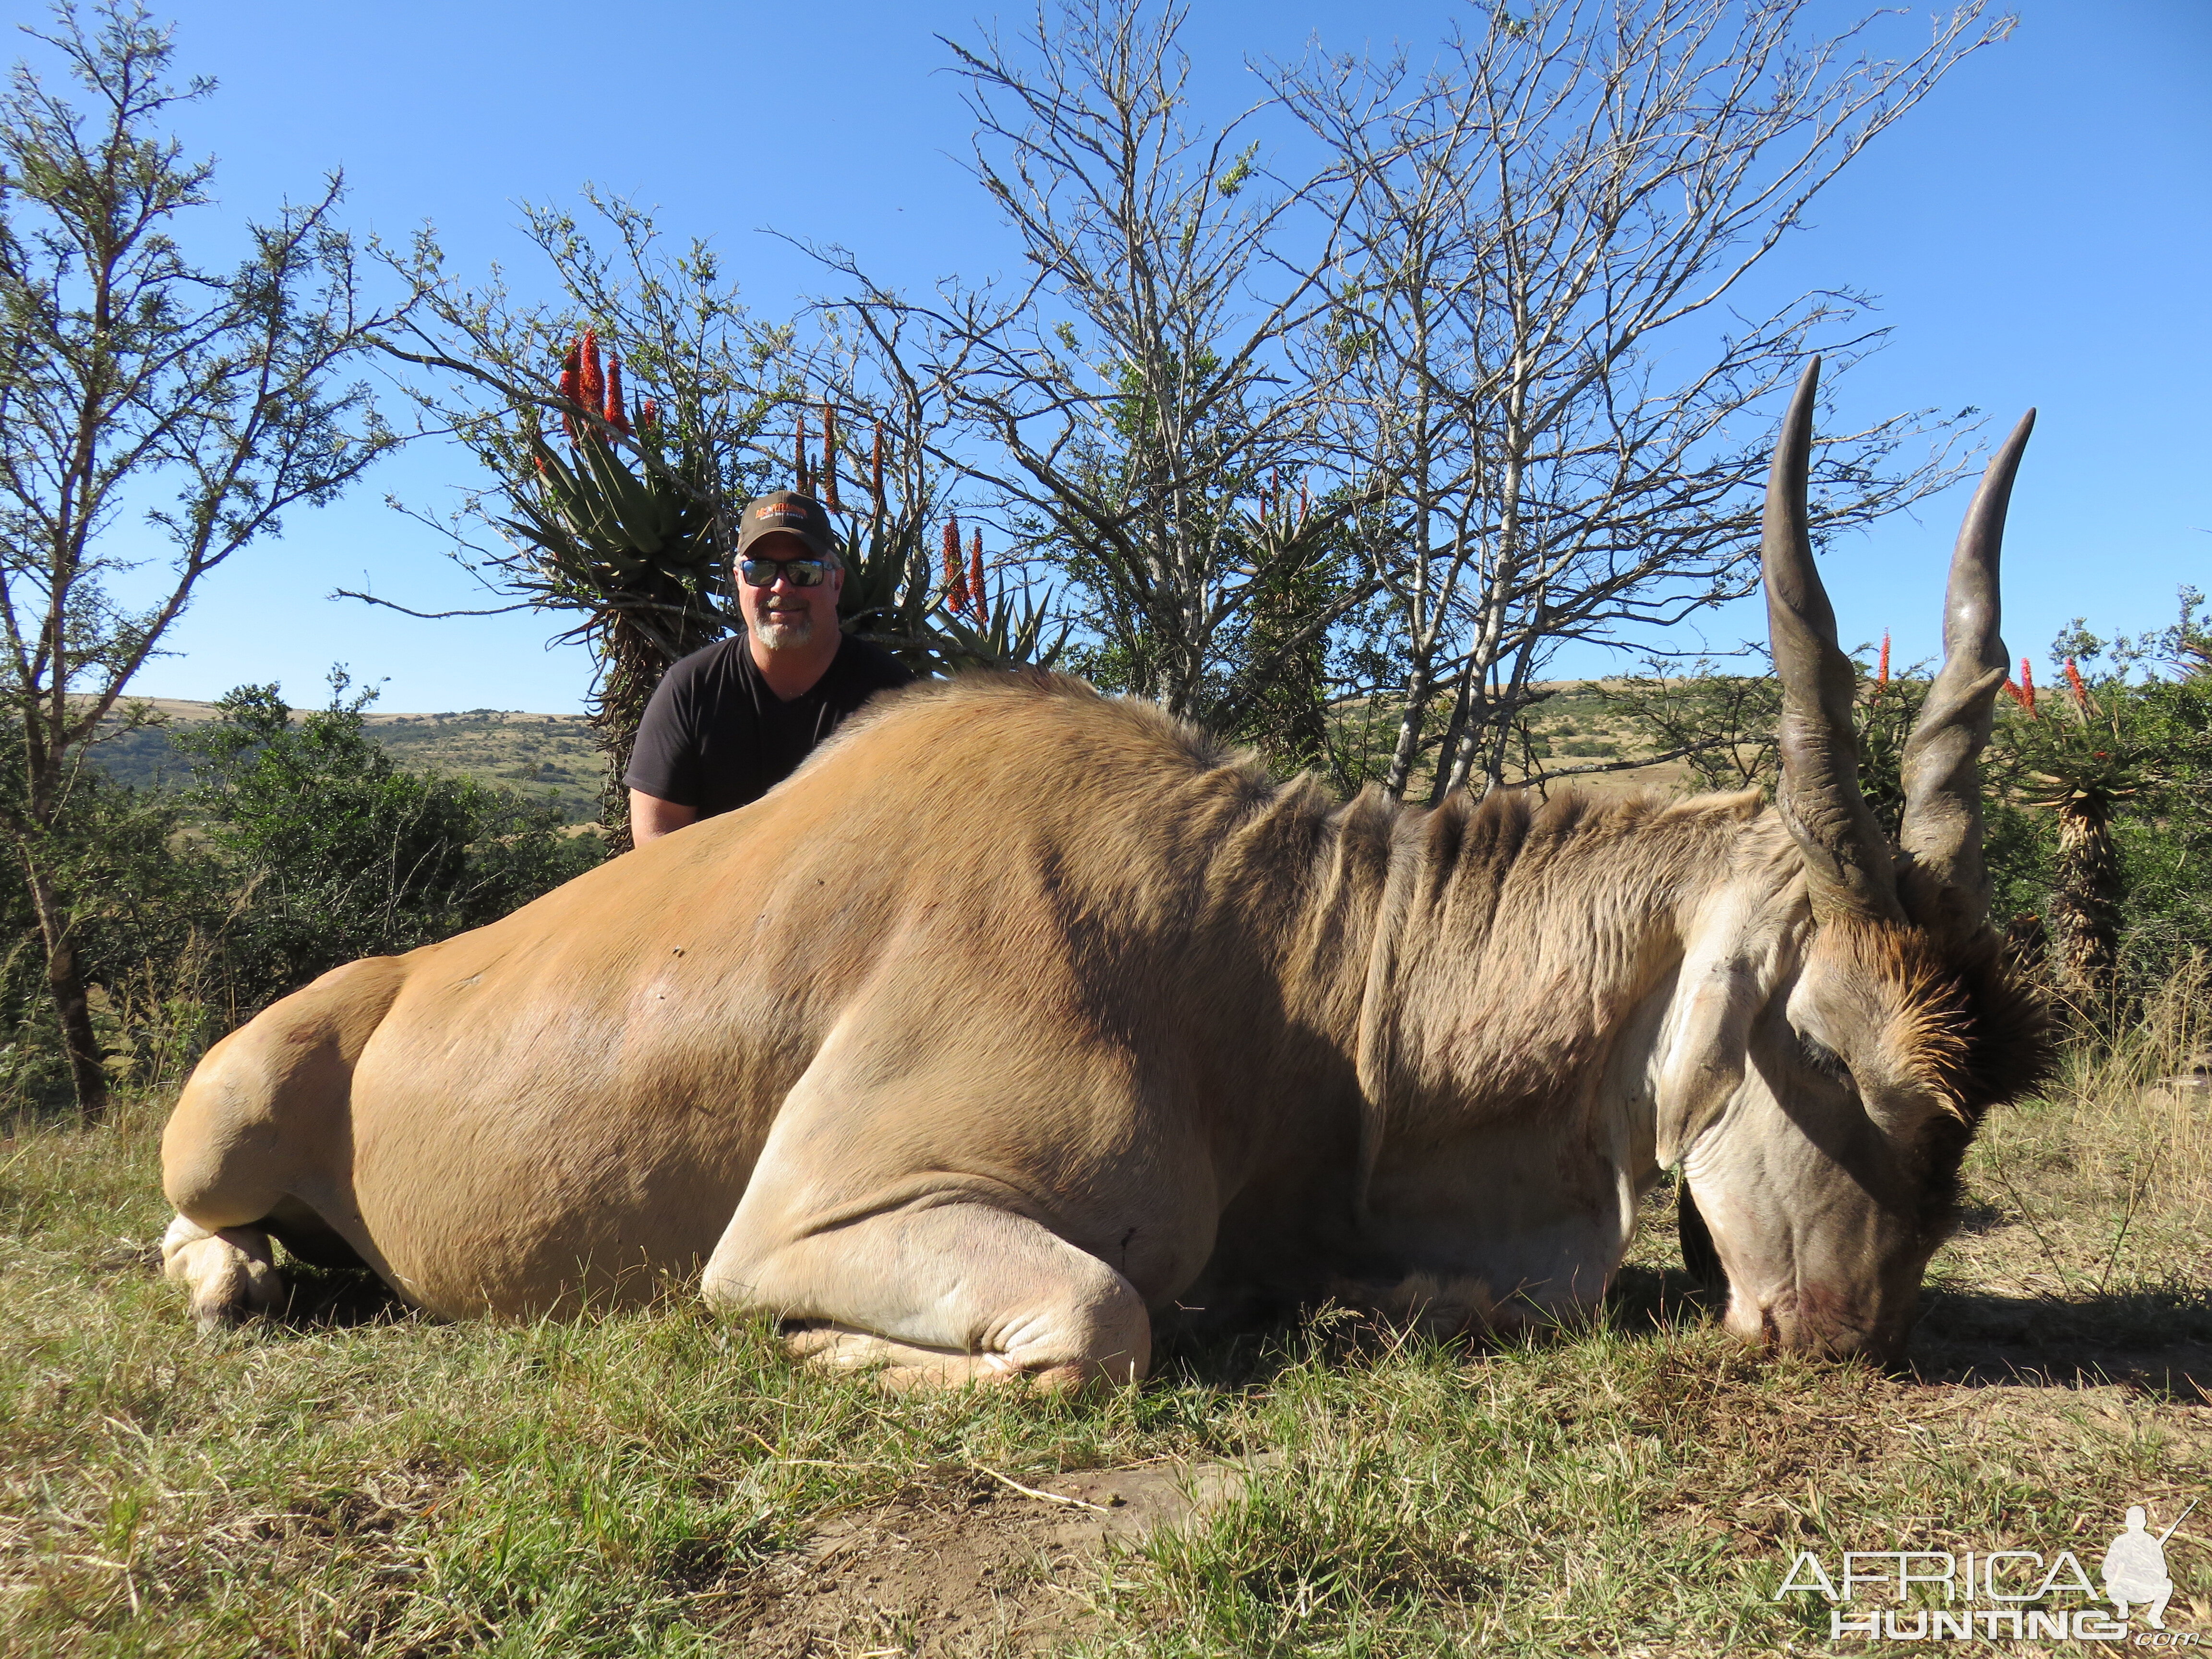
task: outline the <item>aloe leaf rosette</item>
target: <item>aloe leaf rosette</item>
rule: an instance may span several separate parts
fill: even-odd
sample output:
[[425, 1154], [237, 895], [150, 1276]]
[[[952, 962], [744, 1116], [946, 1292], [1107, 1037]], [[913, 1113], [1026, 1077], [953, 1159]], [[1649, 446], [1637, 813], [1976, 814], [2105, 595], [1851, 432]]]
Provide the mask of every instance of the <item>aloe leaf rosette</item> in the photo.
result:
[[[638, 477], [605, 442], [587, 434], [574, 445], [575, 465], [564, 460], [538, 435], [529, 444], [538, 477], [538, 489], [514, 501], [521, 516], [504, 521], [511, 532], [538, 550], [544, 571], [563, 599], [629, 602], [653, 589], [678, 590], [695, 605], [720, 614], [713, 597], [723, 581], [710, 508], [700, 499], [704, 494], [677, 481]], [[681, 602], [673, 591], [654, 595], [661, 603]]]

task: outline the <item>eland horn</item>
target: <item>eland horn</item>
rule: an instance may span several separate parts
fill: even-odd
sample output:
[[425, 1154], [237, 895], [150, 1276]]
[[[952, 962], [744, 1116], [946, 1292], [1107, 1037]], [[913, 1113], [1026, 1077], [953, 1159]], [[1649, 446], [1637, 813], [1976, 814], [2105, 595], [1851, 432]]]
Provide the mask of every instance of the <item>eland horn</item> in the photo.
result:
[[1902, 781], [1905, 802], [1899, 839], [1914, 872], [1935, 882], [1942, 892], [1927, 897], [1948, 907], [1966, 927], [1978, 927], [1986, 917], [1991, 894], [1984, 860], [1978, 758], [1990, 733], [1994, 700], [2006, 677], [2009, 657], [2000, 635], [1999, 566], [2004, 524], [2015, 472], [2036, 419], [2032, 410], [2021, 421], [1987, 469], [1963, 522], [1949, 570], [1944, 623], [1944, 660], [1903, 754]]
[[1833, 611], [1814, 567], [1808, 534], [1808, 483], [1820, 358], [1809, 362], [1792, 400], [1770, 471], [1763, 522], [1761, 555], [1773, 660], [1783, 693], [1778, 738], [1781, 767], [1776, 805], [1802, 854], [1814, 914], [1821, 921], [1852, 918], [1902, 922], [1893, 851], [1858, 788], [1856, 746], [1852, 716], [1856, 675], [1838, 645]]

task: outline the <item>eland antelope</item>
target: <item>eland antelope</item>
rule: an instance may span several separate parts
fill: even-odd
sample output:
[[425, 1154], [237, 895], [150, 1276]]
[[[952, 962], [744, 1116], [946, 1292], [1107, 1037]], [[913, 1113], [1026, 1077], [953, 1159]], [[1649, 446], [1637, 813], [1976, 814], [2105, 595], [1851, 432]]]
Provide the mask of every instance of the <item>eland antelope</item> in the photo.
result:
[[1555, 1317], [1595, 1303], [1618, 1268], [1644, 1192], [1680, 1165], [1688, 1250], [1726, 1276], [1729, 1328], [1783, 1350], [1895, 1358], [1978, 1120], [2032, 1083], [2047, 1053], [2039, 1002], [2005, 964], [1989, 923], [1976, 766], [2007, 659], [1998, 634], [1997, 556], [2025, 421], [1987, 471], [1951, 565], [1942, 665], [1905, 756], [1902, 834], [1887, 841], [1856, 787], [1850, 669], [1809, 551], [1805, 501], [1816, 364], [1798, 390], [1773, 462], [1762, 542], [1771, 641], [1784, 696], [1779, 793], [1534, 803], [1513, 792], [1418, 810], [1370, 793], [1341, 805], [1310, 778], [1286, 784], [1160, 709], [1047, 676], [968, 677], [886, 696], [764, 799], [614, 860], [494, 924], [400, 957], [357, 961], [276, 1004], [210, 1052], [183, 1092], [164, 1139], [167, 1264], [205, 1323], [246, 1317], [279, 1297], [271, 1237], [307, 1260], [365, 1262], [410, 1302], [445, 1316], [521, 1315], [635, 1300], [690, 1277], [716, 1307], [775, 1318], [796, 1352], [910, 1385], [1025, 1377], [1048, 1388], [1146, 1373], [1154, 1310], [1352, 1300], [1459, 1330]]

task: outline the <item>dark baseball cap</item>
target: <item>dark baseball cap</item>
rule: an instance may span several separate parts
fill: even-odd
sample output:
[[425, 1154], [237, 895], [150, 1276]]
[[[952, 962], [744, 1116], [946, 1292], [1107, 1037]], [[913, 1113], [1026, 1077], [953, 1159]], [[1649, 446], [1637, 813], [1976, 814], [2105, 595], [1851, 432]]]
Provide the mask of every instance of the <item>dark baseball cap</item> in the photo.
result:
[[780, 532], [795, 534], [815, 557], [835, 560], [838, 555], [838, 543], [825, 510], [816, 498], [796, 491], [781, 490], [769, 493], [747, 503], [743, 511], [737, 551], [741, 558], [760, 538]]

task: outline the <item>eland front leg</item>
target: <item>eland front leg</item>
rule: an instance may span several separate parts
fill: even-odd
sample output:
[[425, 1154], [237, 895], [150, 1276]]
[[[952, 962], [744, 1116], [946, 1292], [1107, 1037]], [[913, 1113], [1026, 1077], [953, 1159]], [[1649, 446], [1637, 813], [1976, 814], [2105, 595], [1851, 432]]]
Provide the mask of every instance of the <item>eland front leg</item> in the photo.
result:
[[279, 1310], [286, 1300], [286, 1285], [275, 1263], [269, 1232], [258, 1226], [233, 1226], [210, 1231], [179, 1214], [167, 1230], [161, 1247], [165, 1277], [186, 1287], [194, 1319], [203, 1330], [215, 1331]]
[[710, 1304], [734, 1312], [768, 1312], [785, 1322], [791, 1351], [819, 1364], [840, 1367], [883, 1366], [879, 1379], [894, 1388], [1019, 1381], [1051, 1391], [1142, 1379], [1150, 1367], [1150, 1317], [1136, 1290], [1120, 1273], [1027, 1218], [971, 1200], [921, 1198], [897, 1209], [767, 1237], [747, 1212], [761, 1210], [750, 1193], [706, 1267], [702, 1291]]

